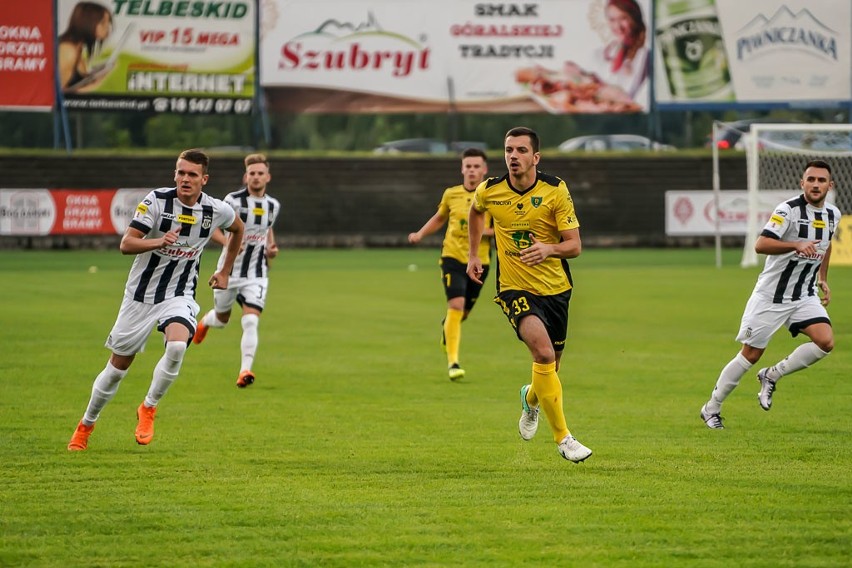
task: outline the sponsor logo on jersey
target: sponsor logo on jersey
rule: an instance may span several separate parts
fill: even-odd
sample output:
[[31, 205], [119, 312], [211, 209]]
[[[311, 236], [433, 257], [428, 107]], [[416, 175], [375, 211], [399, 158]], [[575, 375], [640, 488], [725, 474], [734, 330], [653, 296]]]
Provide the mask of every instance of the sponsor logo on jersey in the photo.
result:
[[177, 217], [178, 222], [185, 224], [193, 225], [197, 222], [195, 217], [191, 215], [186, 215], [182, 214]]
[[782, 217], [776, 214], [773, 214], [770, 218], [770, 222], [779, 225], [783, 224], [784, 220]]
[[527, 229], [531, 226], [529, 221], [513, 221], [515, 222], [511, 222], [510, 227], [512, 229]]
[[511, 205], [511, 201], [509, 200], [490, 200], [486, 202], [489, 205], [503, 206], [507, 205]]
[[814, 220], [812, 226], [816, 229], [823, 229], [827, 226], [825, 221], [823, 220]]
[[147, 206], [144, 202], [137, 205], [136, 212], [140, 214], [140, 215], [144, 215], [147, 212], [148, 208]]
[[260, 207], [256, 207], [252, 209], [252, 214], [258, 216], [262, 216], [264, 213], [264, 209]]

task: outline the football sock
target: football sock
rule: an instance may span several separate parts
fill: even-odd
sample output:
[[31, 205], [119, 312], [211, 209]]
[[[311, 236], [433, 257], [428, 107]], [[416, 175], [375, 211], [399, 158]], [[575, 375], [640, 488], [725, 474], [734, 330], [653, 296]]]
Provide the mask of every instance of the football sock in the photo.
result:
[[448, 308], [444, 324], [444, 331], [446, 342], [446, 350], [448, 365], [459, 362], [459, 351], [461, 335], [461, 324], [464, 311]]
[[534, 385], [531, 384], [529, 389], [527, 391], [525, 398], [528, 405], [532, 408], [539, 407], [539, 400], [535, 392]]
[[215, 310], [211, 309], [206, 313], [202, 319], [203, 324], [208, 327], [221, 328], [225, 327], [226, 323], [219, 320], [216, 316]]
[[777, 382], [781, 377], [798, 371], [808, 367], [830, 354], [822, 350], [818, 346], [812, 342], [808, 342], [799, 346], [790, 354], [784, 359], [768, 369], [766, 374], [772, 381]]
[[719, 413], [723, 402], [736, 387], [742, 377], [753, 365], [739, 352], [722, 370], [709, 400], [706, 405], [706, 409], [708, 413], [715, 414]]
[[144, 401], [145, 406], [150, 407], [156, 407], [163, 396], [171, 385], [176, 379], [180, 370], [187, 345], [182, 341], [168, 341], [166, 344], [165, 352], [155, 367], [151, 384]]
[[534, 362], [532, 366], [532, 384], [541, 408], [544, 412], [553, 433], [554, 441], [558, 443], [570, 433], [567, 427], [563, 409], [562, 385], [556, 372], [556, 363], [539, 364]]
[[101, 411], [108, 402], [113, 398], [117, 391], [121, 380], [127, 375], [127, 370], [120, 370], [116, 368], [108, 361], [106, 366], [96, 378], [93, 384], [91, 397], [84, 415], [82, 421], [85, 425], [89, 426], [95, 423], [98, 418]]
[[259, 317], [254, 314], [242, 315], [241, 322], [243, 331], [241, 341], [241, 370], [251, 370], [258, 344], [258, 331]]

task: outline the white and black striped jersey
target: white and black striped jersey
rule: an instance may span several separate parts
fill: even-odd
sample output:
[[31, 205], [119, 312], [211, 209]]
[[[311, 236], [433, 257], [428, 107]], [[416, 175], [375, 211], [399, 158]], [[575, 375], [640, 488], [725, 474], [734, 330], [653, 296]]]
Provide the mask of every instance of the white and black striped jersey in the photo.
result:
[[754, 292], [776, 303], [789, 303], [817, 295], [816, 284], [819, 269], [840, 221], [841, 213], [837, 207], [826, 202], [822, 208], [817, 208], [808, 203], [802, 195], [776, 206], [769, 220], [760, 235], [789, 242], [804, 241], [819, 241], [816, 254], [810, 257], [804, 257], [794, 252], [777, 255], [767, 255], [764, 267], [758, 278]]
[[176, 188], [160, 188], [150, 192], [138, 205], [129, 226], [144, 233], [147, 238], [160, 238], [163, 234], [180, 227], [180, 235], [177, 241], [171, 246], [137, 255], [129, 273], [125, 293], [137, 301], [149, 304], [157, 304], [177, 296], [195, 297], [201, 254], [216, 227], [226, 228], [232, 225], [236, 216], [234, 210], [223, 201], [202, 193], [196, 204], [190, 208], [178, 200]]
[[[225, 203], [229, 204], [244, 223], [243, 247], [234, 264], [230, 276], [234, 278], [266, 278], [268, 272], [266, 254], [266, 248], [269, 229], [273, 226], [280, 211], [280, 202], [267, 194], [261, 197], [252, 196], [247, 188], [244, 187], [227, 195], [224, 199]], [[221, 268], [227, 251], [223, 249], [217, 266]]]

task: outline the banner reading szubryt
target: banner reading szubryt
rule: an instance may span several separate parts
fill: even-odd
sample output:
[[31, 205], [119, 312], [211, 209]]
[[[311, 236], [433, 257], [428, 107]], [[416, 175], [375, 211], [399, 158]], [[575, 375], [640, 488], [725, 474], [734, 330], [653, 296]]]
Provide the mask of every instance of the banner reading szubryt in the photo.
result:
[[266, 0], [261, 7], [261, 81], [272, 109], [294, 112], [444, 112], [451, 109], [474, 112], [627, 113], [646, 112], [649, 107], [650, 0], [551, 0], [517, 3], [485, 3], [472, 0], [372, 0]]
[[804, 103], [847, 102], [852, 98], [852, 2], [835, 0], [656, 0], [656, 34], [655, 95], [660, 106], [709, 105], [720, 106], [756, 103], [799, 105]]
[[57, 16], [58, 74], [66, 108], [76, 110], [110, 110], [185, 113], [245, 114], [251, 112], [255, 77], [255, 0], [57, 0]]

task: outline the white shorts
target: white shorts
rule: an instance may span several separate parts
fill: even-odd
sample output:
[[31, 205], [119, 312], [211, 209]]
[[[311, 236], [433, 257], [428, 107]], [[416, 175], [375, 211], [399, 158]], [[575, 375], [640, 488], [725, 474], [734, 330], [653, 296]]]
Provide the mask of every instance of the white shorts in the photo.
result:
[[155, 325], [157, 330], [162, 332], [168, 324], [175, 322], [183, 323], [190, 330], [190, 338], [194, 335], [197, 324], [196, 317], [200, 310], [199, 306], [192, 297], [176, 297], [157, 304], [148, 304], [136, 301], [125, 295], [123, 300], [115, 323], [106, 341], [105, 346], [117, 355], [128, 356], [143, 352], [148, 338]]
[[265, 300], [268, 289], [268, 278], [230, 278], [228, 288], [224, 290], [213, 290], [214, 302], [214, 308], [217, 313], [223, 313], [231, 310], [235, 301], [241, 306], [247, 306], [252, 307], [262, 312], [265, 305]]
[[753, 293], [746, 305], [736, 340], [754, 348], [765, 349], [774, 333], [784, 325], [789, 329], [793, 337], [797, 336], [801, 329], [815, 323], [825, 322], [830, 324], [830, 320], [827, 312], [817, 296], [811, 296], [795, 302], [779, 304]]

